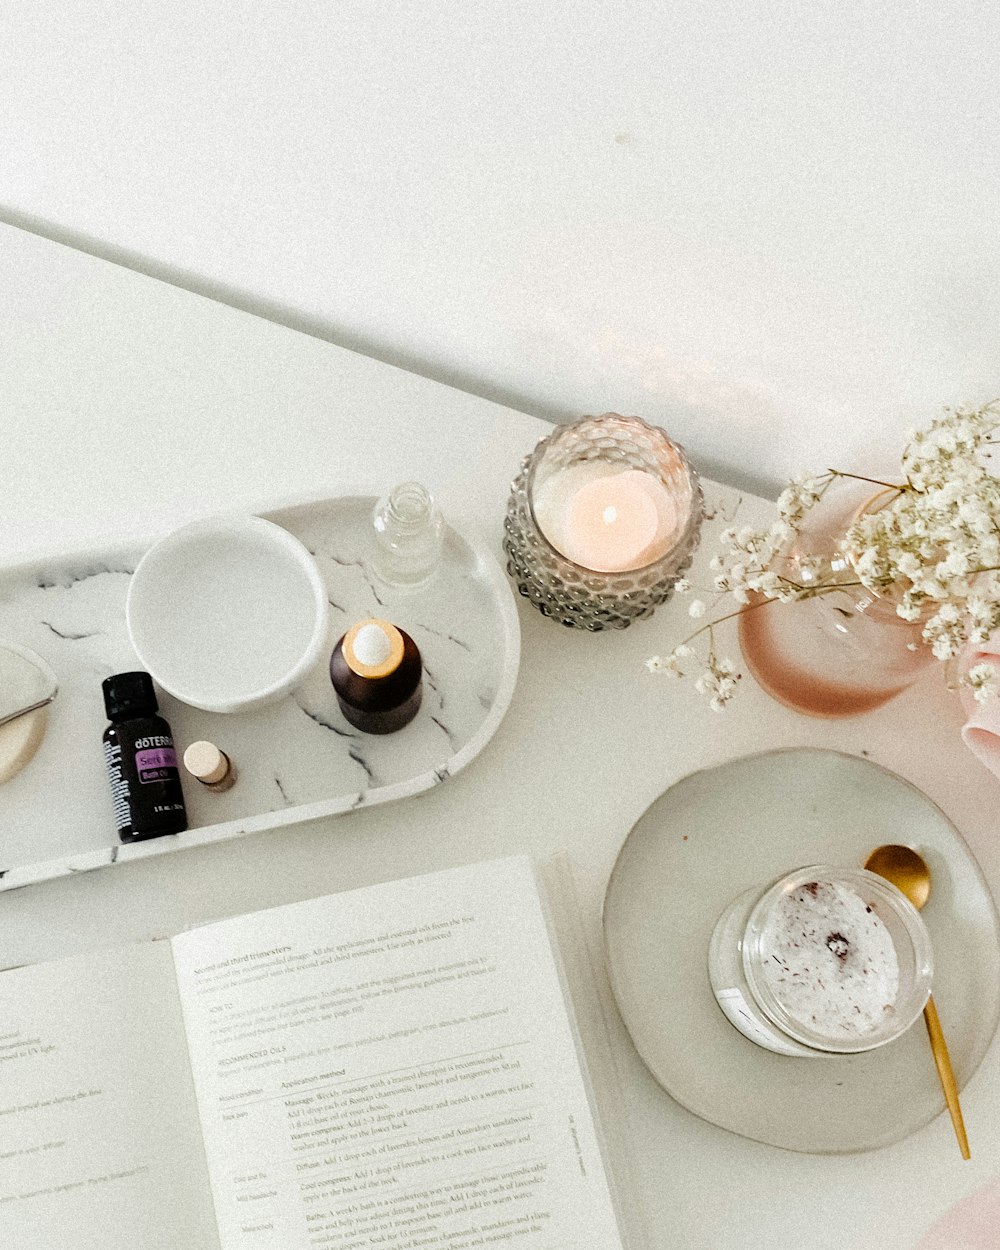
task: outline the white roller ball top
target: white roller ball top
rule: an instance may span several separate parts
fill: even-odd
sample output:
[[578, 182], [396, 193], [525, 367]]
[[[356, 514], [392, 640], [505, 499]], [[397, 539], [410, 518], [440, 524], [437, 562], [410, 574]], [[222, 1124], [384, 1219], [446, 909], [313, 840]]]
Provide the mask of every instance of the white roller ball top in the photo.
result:
[[386, 663], [392, 652], [392, 644], [386, 633], [378, 624], [369, 623], [359, 630], [353, 641], [353, 649], [356, 659], [365, 666], [374, 668]]

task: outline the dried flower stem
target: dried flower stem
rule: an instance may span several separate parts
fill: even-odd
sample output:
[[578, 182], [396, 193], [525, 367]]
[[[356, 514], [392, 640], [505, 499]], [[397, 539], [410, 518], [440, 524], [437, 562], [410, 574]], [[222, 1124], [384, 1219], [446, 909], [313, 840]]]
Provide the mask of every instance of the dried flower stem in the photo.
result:
[[[696, 683], [718, 710], [731, 697], [739, 676], [733, 663], [716, 656], [714, 626], [775, 600], [787, 604], [859, 587], [888, 600], [902, 620], [921, 623], [923, 641], [939, 660], [954, 660], [968, 645], [981, 646], [1000, 625], [1000, 479], [989, 471], [987, 450], [1000, 427], [1000, 398], [976, 410], [946, 411], [925, 429], [914, 432], [901, 455], [902, 483], [836, 469], [792, 481], [777, 500], [777, 519], [765, 530], [727, 528], [721, 535], [723, 554], [711, 559], [715, 591], [734, 595], [742, 606], [700, 626], [665, 659], [654, 657], [647, 664], [654, 671], [681, 675], [681, 662], [698, 658], [689, 644], [707, 632], [709, 648]], [[823, 499], [833, 482], [842, 478], [868, 483], [890, 494], [880, 507], [861, 511], [848, 524], [837, 551], [824, 558], [793, 551], [813, 508]], [[982, 700], [1000, 687], [991, 665], [977, 665], [961, 680]], [[705, 604], [697, 598], [690, 607], [691, 616], [702, 616]], [[838, 581], [836, 574], [851, 568], [855, 578]], [[800, 571], [796, 578], [788, 574], [793, 559]], [[682, 593], [692, 588], [686, 580], [676, 588]]]
[[901, 493], [914, 489], [911, 484], [907, 483], [902, 484], [889, 482], [879, 479], [835, 469], [828, 469], [826, 473], [835, 478], [844, 478], [871, 483]]

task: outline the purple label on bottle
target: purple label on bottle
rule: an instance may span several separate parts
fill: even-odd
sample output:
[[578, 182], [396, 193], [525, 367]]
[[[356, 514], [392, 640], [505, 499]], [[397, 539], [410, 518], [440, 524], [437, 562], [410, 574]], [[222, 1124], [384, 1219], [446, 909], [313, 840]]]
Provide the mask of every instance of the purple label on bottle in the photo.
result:
[[167, 780], [171, 779], [171, 770], [177, 771], [177, 759], [175, 750], [171, 748], [158, 748], [138, 751], [135, 756], [135, 764], [140, 783], [148, 783]]

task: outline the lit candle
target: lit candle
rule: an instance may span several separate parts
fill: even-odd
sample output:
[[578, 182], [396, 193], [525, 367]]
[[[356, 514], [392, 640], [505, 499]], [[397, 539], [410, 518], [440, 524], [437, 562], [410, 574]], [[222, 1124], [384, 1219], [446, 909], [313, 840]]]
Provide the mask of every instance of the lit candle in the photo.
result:
[[607, 464], [593, 461], [574, 465], [552, 475], [538, 491], [533, 505], [538, 525], [553, 546], [574, 563], [597, 572], [621, 572], [641, 568], [661, 557], [668, 549], [677, 526], [678, 508], [666, 486], [651, 474], [633, 468], [609, 473]]

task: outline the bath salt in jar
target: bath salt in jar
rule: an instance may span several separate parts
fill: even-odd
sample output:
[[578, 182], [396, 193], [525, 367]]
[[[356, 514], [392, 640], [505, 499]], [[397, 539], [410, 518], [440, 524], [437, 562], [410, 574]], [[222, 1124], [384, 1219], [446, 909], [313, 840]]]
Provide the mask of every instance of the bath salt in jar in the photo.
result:
[[784, 1055], [814, 1057], [861, 1052], [882, 1046], [904, 1033], [919, 1016], [931, 992], [932, 952], [927, 929], [913, 905], [891, 884], [869, 871], [818, 865], [794, 870], [765, 888], [747, 891], [728, 906], [716, 925], [709, 946], [709, 979], [721, 1010], [742, 1034], [762, 1047]]

